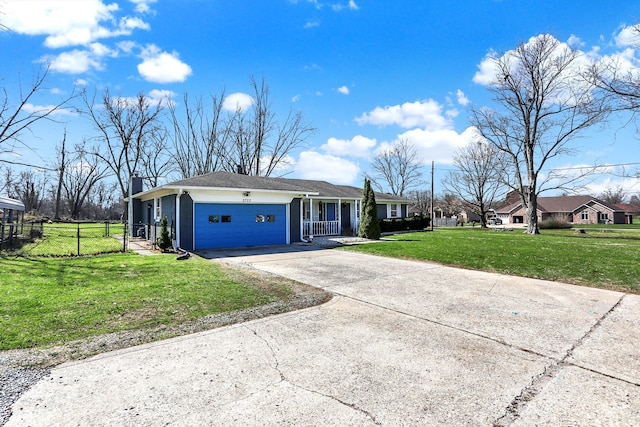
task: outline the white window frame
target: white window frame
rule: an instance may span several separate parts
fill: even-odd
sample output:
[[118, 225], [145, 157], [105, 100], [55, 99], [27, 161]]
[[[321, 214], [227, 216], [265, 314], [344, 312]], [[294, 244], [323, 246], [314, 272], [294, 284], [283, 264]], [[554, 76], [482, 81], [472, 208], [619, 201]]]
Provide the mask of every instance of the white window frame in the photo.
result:
[[393, 204], [389, 204], [390, 211], [389, 213], [389, 217], [392, 218], [397, 218], [399, 217], [398, 212], [399, 208], [399, 204], [395, 203], [391, 203]]

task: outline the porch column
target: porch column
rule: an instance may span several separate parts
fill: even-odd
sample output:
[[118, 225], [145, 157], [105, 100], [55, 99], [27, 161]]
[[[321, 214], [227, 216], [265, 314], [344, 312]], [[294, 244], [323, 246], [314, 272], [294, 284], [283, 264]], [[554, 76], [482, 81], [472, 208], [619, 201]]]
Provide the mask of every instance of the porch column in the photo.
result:
[[314, 218], [313, 213], [313, 199], [311, 198], [309, 199], [310, 209], [310, 231], [309, 235], [312, 236], [314, 232], [313, 227], [314, 220], [312, 219]]
[[338, 232], [341, 236], [342, 232], [342, 226], [341, 213], [342, 209], [341, 204], [341, 199], [338, 199], [338, 203], [337, 208], [338, 213], [337, 217], [338, 221]]

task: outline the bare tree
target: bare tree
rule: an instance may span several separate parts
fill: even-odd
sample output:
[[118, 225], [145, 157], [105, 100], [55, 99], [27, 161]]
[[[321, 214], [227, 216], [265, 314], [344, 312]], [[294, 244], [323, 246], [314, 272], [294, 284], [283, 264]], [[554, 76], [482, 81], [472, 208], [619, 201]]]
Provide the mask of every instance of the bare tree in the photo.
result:
[[296, 148], [300, 146], [316, 131], [304, 118], [301, 112], [295, 112], [290, 111], [283, 122], [278, 122], [271, 105], [269, 88], [264, 79], [259, 82], [252, 76], [250, 81], [254, 94], [251, 108], [244, 109], [240, 107], [230, 116], [227, 123], [228, 129], [228, 137], [223, 156], [222, 170], [260, 176], [269, 176], [286, 163], [289, 154]]
[[476, 108], [472, 110], [471, 122], [485, 139], [505, 156], [505, 180], [510, 187], [518, 192], [526, 213], [527, 233], [538, 234], [537, 199], [540, 192], [554, 188], [564, 188], [571, 182], [582, 178], [575, 175], [561, 177], [557, 174], [541, 175], [541, 171], [551, 159], [572, 153], [570, 142], [586, 129], [602, 121], [609, 110], [605, 104], [605, 97], [583, 78], [579, 68], [581, 59], [579, 52], [573, 50], [550, 35], [542, 34], [502, 56], [493, 56], [491, 61], [496, 73], [489, 89], [500, 109]]
[[[39, 107], [30, 104], [36, 95], [44, 90], [44, 86], [49, 70], [48, 65], [41, 64], [39, 69], [35, 73], [29, 87], [25, 91], [20, 84], [18, 97], [15, 101], [11, 100], [5, 87], [0, 87], [0, 153], [12, 152], [19, 147], [30, 149], [29, 144], [22, 139], [23, 134], [28, 131], [39, 121], [56, 121], [52, 116], [58, 111], [64, 108], [73, 99], [78, 95], [75, 90], [68, 96], [51, 105]], [[11, 163], [5, 160], [1, 161]]]
[[[613, 95], [616, 102], [615, 109], [630, 111], [634, 113], [640, 112], [640, 75], [637, 68], [619, 56], [614, 56], [610, 57], [606, 57], [592, 65], [585, 74], [591, 83]], [[640, 41], [640, 24], [636, 24], [633, 31]]]
[[219, 97], [211, 96], [211, 109], [209, 114], [200, 97], [191, 105], [189, 101], [188, 94], [184, 94], [185, 119], [181, 120], [178, 116], [175, 104], [170, 104], [169, 109], [173, 131], [170, 135], [174, 146], [174, 157], [182, 178], [187, 178], [215, 171], [221, 169], [225, 148], [228, 142], [230, 129], [223, 115], [223, 110], [224, 90]]
[[[163, 135], [164, 129], [161, 120], [162, 102], [154, 103], [142, 93], [133, 98], [127, 98], [119, 96], [112, 96], [108, 89], [102, 93], [102, 102], [97, 105], [94, 98], [83, 97], [86, 108], [86, 113], [99, 133], [93, 151], [107, 165], [118, 182], [122, 197], [126, 196], [130, 177], [135, 172], [155, 173], [165, 170], [161, 165], [155, 165], [151, 168], [145, 168], [145, 161], [151, 157], [158, 155], [157, 150], [162, 150], [166, 147], [152, 143]], [[152, 184], [157, 182], [158, 176], [145, 176], [146, 182]], [[161, 157], [165, 162], [169, 162], [168, 157]]]
[[4, 166], [0, 164], [0, 195], [6, 195], [9, 197], [14, 197], [13, 192], [14, 182], [15, 178], [13, 169], [9, 166]]
[[617, 186], [614, 188], [608, 188], [602, 193], [598, 195], [598, 198], [604, 202], [612, 204], [620, 204], [625, 203], [626, 196], [624, 190], [621, 186]]
[[422, 215], [428, 215], [430, 216], [432, 200], [432, 194], [430, 190], [415, 190], [408, 192], [408, 196], [412, 201], [412, 207], [418, 211]]
[[28, 170], [30, 171], [21, 171], [14, 183], [14, 187], [12, 191], [16, 198], [21, 200], [25, 207], [25, 212], [29, 213], [38, 213], [42, 205], [45, 198], [45, 189], [47, 181], [47, 175], [41, 171]]
[[58, 181], [56, 190], [55, 201], [55, 206], [54, 219], [60, 219], [60, 208], [62, 191], [65, 173], [66, 163], [66, 141], [67, 133], [65, 128], [60, 148], [57, 149], [58, 153], [57, 159], [59, 163], [54, 169], [58, 174]]
[[417, 150], [411, 145], [407, 139], [401, 138], [390, 147], [377, 155], [372, 162], [371, 167], [374, 173], [371, 179], [375, 186], [382, 191], [387, 190], [392, 194], [402, 196], [409, 190], [421, 184], [420, 179], [422, 175], [420, 171], [421, 163], [419, 160]]
[[68, 162], [64, 167], [65, 173], [63, 177], [63, 183], [64, 197], [72, 219], [80, 219], [83, 206], [90, 197], [96, 186], [102, 179], [108, 175], [108, 167], [99, 156], [91, 152], [86, 149], [86, 142], [76, 146], [74, 152]]
[[503, 196], [505, 187], [502, 183], [502, 172], [500, 154], [494, 146], [484, 142], [473, 142], [468, 146], [458, 150], [454, 157], [454, 164], [458, 169], [454, 171], [449, 171], [443, 182], [444, 188], [468, 205], [471, 211], [479, 216], [483, 228], [487, 228], [486, 215], [496, 202], [498, 197]]

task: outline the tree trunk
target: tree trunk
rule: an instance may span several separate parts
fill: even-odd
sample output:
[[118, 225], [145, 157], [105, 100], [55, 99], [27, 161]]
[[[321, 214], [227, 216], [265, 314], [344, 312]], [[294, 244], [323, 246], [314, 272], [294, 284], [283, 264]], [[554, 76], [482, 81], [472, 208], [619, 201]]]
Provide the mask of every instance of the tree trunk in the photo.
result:
[[525, 210], [526, 214], [527, 229], [526, 234], [539, 234], [538, 224], [537, 209], [537, 196], [534, 191], [529, 191], [527, 195], [527, 202]]

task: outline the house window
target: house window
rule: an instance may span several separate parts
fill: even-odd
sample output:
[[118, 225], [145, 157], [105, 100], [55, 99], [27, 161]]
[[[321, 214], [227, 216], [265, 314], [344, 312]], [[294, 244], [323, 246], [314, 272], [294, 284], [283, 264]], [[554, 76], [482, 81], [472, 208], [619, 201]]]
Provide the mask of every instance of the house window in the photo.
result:
[[398, 216], [398, 205], [396, 204], [390, 204], [390, 217], [393, 218], [397, 218]]
[[269, 222], [275, 222], [275, 215], [267, 215], [266, 217], [266, 221]]
[[603, 212], [599, 213], [600, 219], [600, 220], [605, 222], [608, 221], [609, 217], [609, 214], [607, 213], [601, 213]]
[[221, 222], [226, 223], [230, 223], [231, 221], [231, 216], [229, 215], [222, 215], [221, 218]]
[[210, 215], [208, 220], [209, 220], [210, 223], [218, 223], [219, 221], [219, 216], [217, 215]]
[[265, 222], [265, 216], [263, 215], [256, 215], [256, 222], [260, 223]]
[[589, 218], [589, 214], [587, 210], [583, 210], [581, 213], [581, 219], [584, 220], [588, 220]]
[[320, 202], [319, 204], [318, 219], [320, 221], [326, 221], [326, 205], [324, 202]]

